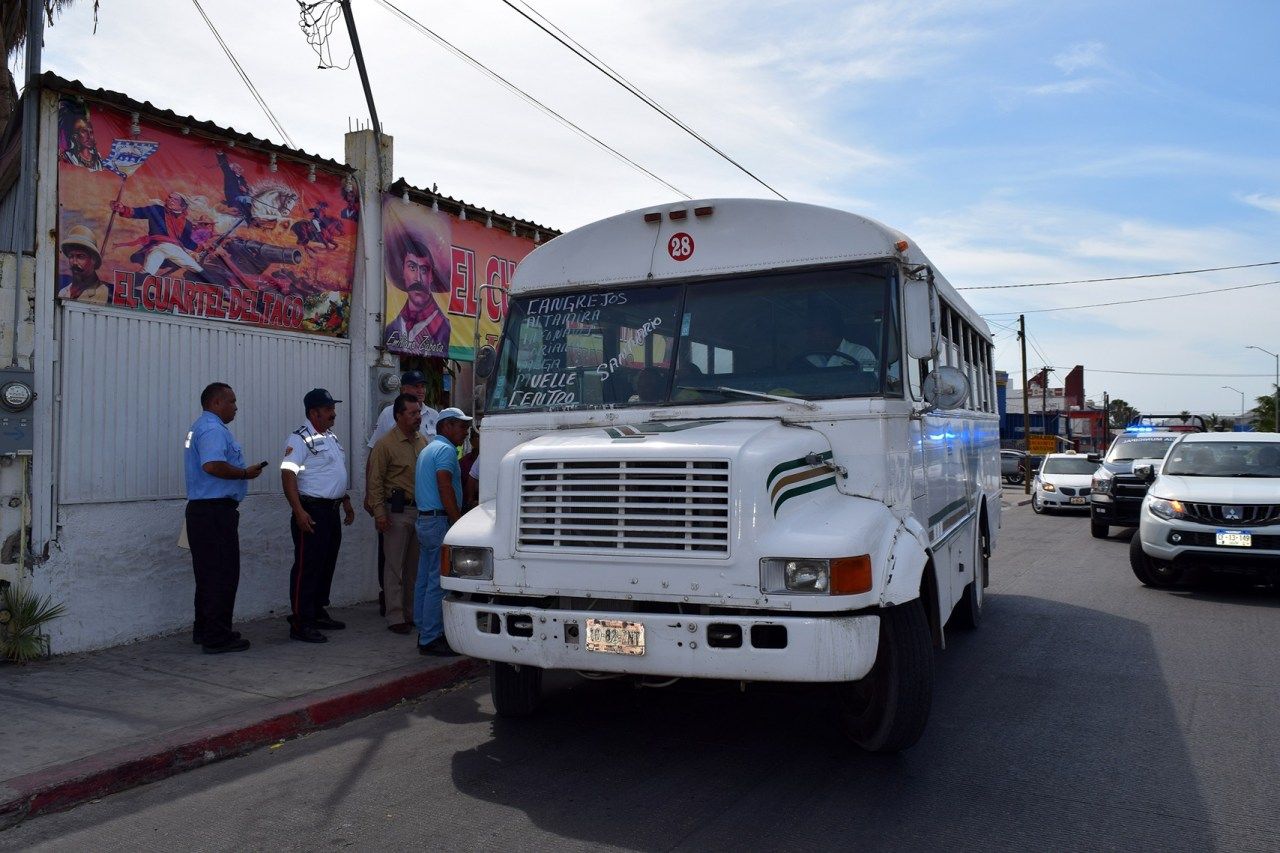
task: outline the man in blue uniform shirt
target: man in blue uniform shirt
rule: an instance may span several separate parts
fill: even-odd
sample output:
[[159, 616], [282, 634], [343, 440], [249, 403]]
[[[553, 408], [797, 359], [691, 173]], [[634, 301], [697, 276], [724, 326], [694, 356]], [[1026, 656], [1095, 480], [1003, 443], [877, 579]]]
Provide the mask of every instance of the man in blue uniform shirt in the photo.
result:
[[415, 472], [415, 495], [418, 508], [419, 566], [415, 585], [414, 606], [415, 623], [419, 626], [419, 652], [424, 655], [457, 656], [444, 635], [442, 608], [443, 592], [440, 581], [442, 544], [448, 527], [460, 518], [463, 494], [457, 448], [464, 442], [472, 420], [459, 409], [451, 407], [440, 412], [436, 425], [437, 435], [419, 454]]
[[355, 517], [347, 491], [348, 475], [345, 452], [331, 429], [336, 419], [336, 401], [326, 389], [316, 388], [304, 395], [305, 422], [287, 438], [281, 469], [282, 488], [292, 511], [290, 526], [294, 547], [294, 559], [290, 575], [291, 625], [290, 638], [304, 642], [323, 643], [328, 639], [320, 630], [341, 630], [346, 624], [330, 617], [326, 609], [342, 536], [338, 506], [344, 509], [343, 525], [351, 525]]
[[249, 648], [250, 643], [232, 630], [233, 612], [239, 577], [238, 505], [247, 493], [247, 481], [259, 476], [267, 462], [246, 467], [241, 447], [227, 427], [238, 411], [235, 393], [228, 384], [216, 382], [207, 386], [201, 394], [202, 413], [188, 432], [184, 452], [185, 479], [188, 502], [185, 512], [188, 542], [190, 547], [196, 586], [194, 604], [195, 614], [193, 640], [207, 653], [236, 652]]

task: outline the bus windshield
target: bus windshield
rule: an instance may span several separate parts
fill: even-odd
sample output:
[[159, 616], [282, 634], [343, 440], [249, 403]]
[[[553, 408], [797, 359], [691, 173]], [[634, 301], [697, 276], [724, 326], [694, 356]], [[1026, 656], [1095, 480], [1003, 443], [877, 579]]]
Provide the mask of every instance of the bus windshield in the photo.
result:
[[489, 383], [488, 412], [577, 408], [706, 404], [753, 398], [757, 394], [814, 399], [902, 394], [896, 292], [891, 265], [878, 263], [848, 267], [736, 277], [712, 280], [526, 296], [512, 300], [496, 371]]

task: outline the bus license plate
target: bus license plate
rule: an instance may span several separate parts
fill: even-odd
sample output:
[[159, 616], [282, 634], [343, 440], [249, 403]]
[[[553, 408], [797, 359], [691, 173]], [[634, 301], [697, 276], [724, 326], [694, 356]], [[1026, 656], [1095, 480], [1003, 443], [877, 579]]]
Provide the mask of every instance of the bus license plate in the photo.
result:
[[1071, 505], [1083, 505], [1086, 503], [1086, 499], [1083, 497], [1073, 497], [1069, 499]]
[[1251, 547], [1251, 531], [1238, 531], [1218, 530], [1216, 533], [1216, 544], [1220, 546], [1239, 547]]
[[643, 655], [645, 651], [645, 635], [643, 623], [620, 620], [598, 619], [587, 618], [586, 623], [586, 646], [588, 651], [628, 655]]

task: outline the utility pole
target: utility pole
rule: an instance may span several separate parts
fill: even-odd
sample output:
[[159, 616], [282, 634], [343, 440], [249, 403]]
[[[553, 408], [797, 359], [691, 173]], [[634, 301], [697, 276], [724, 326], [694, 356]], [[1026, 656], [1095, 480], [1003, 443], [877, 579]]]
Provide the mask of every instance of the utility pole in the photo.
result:
[[1048, 436], [1048, 425], [1047, 416], [1048, 412], [1047, 403], [1047, 391], [1049, 379], [1049, 372], [1054, 369], [1050, 366], [1042, 366], [1042, 431], [1044, 435]]
[[1025, 315], [1018, 315], [1019, 328], [1018, 335], [1021, 347], [1022, 394], [1023, 408], [1023, 450], [1027, 455], [1025, 459], [1026, 469], [1024, 473], [1024, 494], [1030, 494], [1031, 471], [1029, 448], [1030, 417], [1029, 408], [1029, 392], [1027, 370]]
[[22, 129], [19, 177], [16, 192], [18, 226], [16, 230], [19, 277], [14, 286], [14, 300], [12, 322], [13, 343], [9, 367], [18, 367], [18, 331], [24, 292], [21, 286], [23, 265], [33, 265], [36, 245], [36, 206], [35, 199], [38, 129], [40, 97], [38, 80], [41, 70], [45, 3], [34, 0], [27, 0], [26, 63], [22, 102]]
[[1111, 420], [1109, 392], [1104, 392], [1104, 407], [1103, 432], [1101, 445], [1101, 453], [1105, 455], [1107, 451], [1109, 444]]
[[1274, 412], [1274, 430], [1280, 434], [1280, 353], [1275, 353], [1261, 347], [1249, 345], [1246, 349], [1255, 349], [1272, 356], [1275, 360]]
[[342, 10], [371, 118], [376, 147], [379, 194], [387, 187], [383, 172], [383, 149], [381, 127], [376, 111], [376, 107], [354, 19], [349, 0], [339, 0]]

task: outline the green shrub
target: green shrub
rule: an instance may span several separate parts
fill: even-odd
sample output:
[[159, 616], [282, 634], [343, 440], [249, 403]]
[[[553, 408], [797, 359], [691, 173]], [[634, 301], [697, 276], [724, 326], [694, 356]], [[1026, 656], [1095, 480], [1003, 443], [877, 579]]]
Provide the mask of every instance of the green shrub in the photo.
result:
[[11, 584], [0, 589], [0, 657], [14, 663], [22, 664], [49, 655], [49, 636], [42, 630], [45, 624], [65, 614], [65, 605], [53, 603], [51, 597], [37, 595], [28, 589], [21, 589]]

